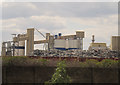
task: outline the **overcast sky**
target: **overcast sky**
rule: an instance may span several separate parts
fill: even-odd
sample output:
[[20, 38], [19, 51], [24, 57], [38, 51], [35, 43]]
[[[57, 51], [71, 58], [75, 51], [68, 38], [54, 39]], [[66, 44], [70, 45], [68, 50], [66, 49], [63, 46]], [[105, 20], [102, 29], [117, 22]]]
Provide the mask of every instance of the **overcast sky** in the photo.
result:
[[[1, 22], [2, 20], [2, 37], [3, 37], [2, 41], [5, 41], [13, 39], [12, 38], [11, 34], [14, 33], [18, 34], [21, 33], [26, 33], [26, 29], [28, 28], [32, 28], [32, 27], [36, 28], [42, 32], [44, 34], [47, 32], [49, 32], [53, 34], [57, 34], [60, 32], [64, 35], [71, 34], [75, 34], [75, 31], [78, 30], [84, 30], [85, 32], [84, 45], [84, 49], [88, 49], [89, 45], [91, 42], [91, 36], [94, 35], [95, 35], [95, 42], [105, 42], [109, 46], [111, 42], [111, 40], [110, 40], [112, 35], [117, 35], [118, 33], [118, 3], [116, 2], [30, 2], [4, 2], [2, 5], [2, 19], [0, 19]], [[40, 34], [35, 31], [35, 40], [44, 39]]]

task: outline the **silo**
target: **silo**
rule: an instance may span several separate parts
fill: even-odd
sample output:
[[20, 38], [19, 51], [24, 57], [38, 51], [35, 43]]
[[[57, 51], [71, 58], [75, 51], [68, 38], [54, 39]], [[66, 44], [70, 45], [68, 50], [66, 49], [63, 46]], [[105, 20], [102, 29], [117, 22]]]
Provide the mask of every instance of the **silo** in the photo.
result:
[[111, 49], [113, 50], [120, 51], [120, 36], [112, 36], [111, 43]]

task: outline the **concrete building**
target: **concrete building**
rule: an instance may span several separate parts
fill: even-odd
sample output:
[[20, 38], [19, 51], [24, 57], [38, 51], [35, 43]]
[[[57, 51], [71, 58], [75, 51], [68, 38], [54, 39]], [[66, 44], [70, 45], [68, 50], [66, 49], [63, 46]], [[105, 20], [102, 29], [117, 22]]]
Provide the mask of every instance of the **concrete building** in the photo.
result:
[[90, 45], [88, 49], [89, 50], [103, 50], [108, 49], [106, 45], [106, 43], [95, 43], [95, 37], [96, 36], [92, 35], [92, 43], [90, 43]]
[[64, 50], [76, 49], [80, 49], [83, 50], [83, 41], [84, 35], [84, 31], [76, 31], [76, 35], [70, 35], [62, 36], [61, 32], [59, 35], [58, 33], [58, 37], [56, 36], [55, 35], [54, 46], [55, 49]]
[[112, 36], [111, 39], [111, 50], [120, 51], [120, 36]]
[[89, 47], [89, 50], [94, 50], [92, 49], [97, 50], [103, 50], [107, 49], [106, 43], [91, 43]]

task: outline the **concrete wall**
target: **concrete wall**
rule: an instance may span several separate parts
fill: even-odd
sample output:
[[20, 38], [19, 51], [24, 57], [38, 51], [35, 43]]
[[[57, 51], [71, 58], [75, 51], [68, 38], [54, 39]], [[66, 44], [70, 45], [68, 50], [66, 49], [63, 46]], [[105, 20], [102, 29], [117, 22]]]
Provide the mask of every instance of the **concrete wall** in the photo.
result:
[[[3, 67], [2, 72], [3, 75], [2, 76], [3, 84], [7, 83], [11, 84], [12, 83], [24, 83], [22, 84], [27, 83], [44, 83], [46, 81], [50, 80], [55, 71], [55, 67]], [[114, 68], [86, 68], [74, 67], [65, 68], [67, 69], [68, 76], [69, 75], [72, 79], [72, 83], [117, 83], [115, 84], [120, 83], [120, 69]]]

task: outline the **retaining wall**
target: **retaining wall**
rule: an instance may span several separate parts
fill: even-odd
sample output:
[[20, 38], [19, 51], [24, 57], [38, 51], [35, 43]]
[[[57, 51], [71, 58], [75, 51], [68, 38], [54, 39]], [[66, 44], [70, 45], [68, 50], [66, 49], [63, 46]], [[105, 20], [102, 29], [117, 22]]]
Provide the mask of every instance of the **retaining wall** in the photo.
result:
[[[20, 84], [24, 84], [26, 85], [28, 83], [30, 84], [35, 83], [41, 85], [38, 83], [44, 83], [46, 81], [50, 80], [55, 71], [55, 68], [57, 67], [30, 67], [14, 66], [12, 67], [3, 67], [2, 70], [2, 79], [3, 85], [5, 84], [9, 84], [13, 85], [14, 84], [18, 85], [18, 84], [22, 85]], [[67, 74], [72, 78], [72, 83], [97, 83], [95, 84], [100, 83], [111, 83], [116, 84], [120, 83], [120, 69], [116, 68], [88, 68], [72, 67], [67, 67], [66, 70], [67, 70]]]

